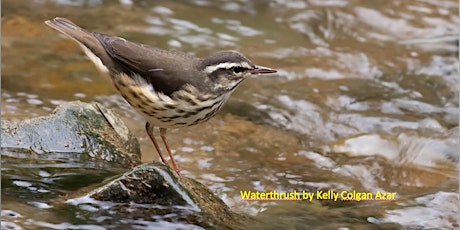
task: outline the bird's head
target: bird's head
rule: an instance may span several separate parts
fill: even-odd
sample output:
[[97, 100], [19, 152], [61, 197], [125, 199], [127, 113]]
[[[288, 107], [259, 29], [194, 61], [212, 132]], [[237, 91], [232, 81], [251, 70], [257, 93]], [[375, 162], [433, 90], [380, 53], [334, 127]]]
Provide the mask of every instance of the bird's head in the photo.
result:
[[229, 92], [234, 90], [243, 80], [252, 75], [259, 74], [274, 73], [278, 71], [265, 67], [254, 65], [250, 60], [245, 57], [240, 53], [235, 51], [223, 51], [214, 54], [202, 60], [200, 64], [200, 69], [207, 74], [208, 78], [213, 84], [213, 90], [220, 91], [220, 90]]

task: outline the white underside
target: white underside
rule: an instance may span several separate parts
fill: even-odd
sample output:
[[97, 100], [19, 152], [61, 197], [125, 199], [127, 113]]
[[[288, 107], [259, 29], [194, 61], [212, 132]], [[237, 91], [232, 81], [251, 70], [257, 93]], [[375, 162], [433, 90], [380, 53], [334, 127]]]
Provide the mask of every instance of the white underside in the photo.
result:
[[98, 57], [90, 50], [85, 46], [83, 44], [79, 43], [79, 44], [84, 52], [90, 59], [95, 65], [99, 71], [103, 72], [104, 73], [108, 73], [109, 71], [106, 66], [102, 63], [101, 59]]
[[[147, 83], [141, 76], [134, 76], [134, 79], [124, 74], [120, 74], [113, 79], [122, 96], [140, 113], [153, 125], [158, 127], [167, 128], [180, 127], [194, 125], [205, 121], [215, 115], [213, 115], [208, 118], [197, 123], [196, 121], [206, 116], [206, 114], [213, 110], [218, 111], [231, 94], [226, 94], [215, 99], [207, 101], [201, 102], [194, 100], [198, 105], [192, 105], [183, 100], [179, 102], [164, 94], [154, 91], [152, 85]], [[176, 111], [181, 109], [185, 113], [196, 111], [202, 107], [207, 107], [213, 105], [217, 100], [221, 101], [210, 108], [199, 112], [199, 113], [192, 115], [187, 118], [183, 118], [179, 121], [175, 119], [171, 121], [166, 121], [159, 119], [161, 118], [178, 116], [180, 114]], [[131, 96], [131, 92], [134, 92], [138, 95], [142, 95], [148, 99], [147, 105], [143, 108], [132, 102], [140, 100]], [[195, 93], [197, 89], [189, 84], [188, 87], [189, 92], [183, 90], [179, 93], [184, 97], [194, 98]], [[145, 109], [149, 110], [153, 110], [153, 108], [167, 108], [168, 105], [174, 107], [174, 109], [166, 109], [163, 111], [156, 111], [156, 115], [152, 116], [144, 112]], [[122, 82], [125, 87], [116, 82]], [[184, 124], [176, 124], [179, 122]]]

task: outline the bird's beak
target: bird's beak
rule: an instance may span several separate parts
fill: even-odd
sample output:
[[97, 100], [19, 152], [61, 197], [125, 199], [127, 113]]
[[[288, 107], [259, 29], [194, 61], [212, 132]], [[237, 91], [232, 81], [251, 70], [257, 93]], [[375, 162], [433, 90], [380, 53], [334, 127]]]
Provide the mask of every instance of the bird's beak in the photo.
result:
[[253, 74], [261, 74], [274, 73], [278, 71], [276, 70], [265, 67], [261, 66], [257, 66], [257, 64], [254, 69], [250, 72]]

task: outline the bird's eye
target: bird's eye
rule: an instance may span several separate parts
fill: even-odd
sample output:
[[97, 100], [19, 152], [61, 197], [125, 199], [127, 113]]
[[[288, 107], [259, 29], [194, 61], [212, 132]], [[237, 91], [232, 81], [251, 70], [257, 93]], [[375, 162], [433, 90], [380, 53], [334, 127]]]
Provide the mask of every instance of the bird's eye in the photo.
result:
[[237, 67], [239, 66], [235, 67], [234, 66], [233, 70], [235, 73], [239, 73], [243, 71], [244, 70], [243, 67]]

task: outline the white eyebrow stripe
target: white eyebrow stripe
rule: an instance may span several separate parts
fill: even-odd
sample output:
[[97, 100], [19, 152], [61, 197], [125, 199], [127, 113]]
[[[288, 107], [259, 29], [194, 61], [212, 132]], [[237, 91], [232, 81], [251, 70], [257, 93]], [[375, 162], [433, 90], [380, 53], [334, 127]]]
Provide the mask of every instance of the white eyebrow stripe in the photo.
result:
[[207, 66], [203, 71], [209, 74], [219, 69], [230, 69], [234, 67], [241, 67], [247, 69], [251, 69], [253, 68], [249, 63], [245, 62], [237, 63], [229, 62], [223, 62], [225, 63], [220, 63], [217, 65]]

